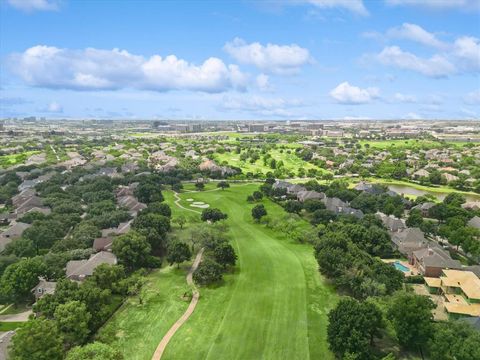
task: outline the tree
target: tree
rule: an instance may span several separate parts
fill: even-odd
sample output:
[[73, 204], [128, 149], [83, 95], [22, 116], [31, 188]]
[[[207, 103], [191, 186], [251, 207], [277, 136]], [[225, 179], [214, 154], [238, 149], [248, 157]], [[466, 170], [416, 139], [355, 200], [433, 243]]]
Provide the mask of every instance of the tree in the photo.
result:
[[89, 330], [88, 325], [92, 315], [87, 310], [85, 304], [78, 301], [70, 301], [64, 304], [60, 304], [55, 311], [54, 316], [58, 329], [63, 335], [67, 347], [83, 344], [87, 339], [89, 335]]
[[256, 221], [260, 221], [260, 220], [262, 217], [267, 215], [267, 212], [263, 204], [259, 204], [254, 207], [251, 212], [252, 216]]
[[26, 259], [10, 265], [7, 267], [0, 280], [0, 293], [15, 303], [19, 303], [32, 297], [31, 289], [38, 284], [38, 277], [45, 275], [46, 267], [40, 258], [36, 258]]
[[175, 223], [179, 225], [182, 230], [183, 228], [183, 227], [186, 223], [187, 221], [185, 217], [186, 216], [180, 215], [176, 217], [173, 221]]
[[259, 201], [263, 199], [263, 193], [260, 191], [254, 191], [252, 195], [254, 200], [257, 201]]
[[289, 200], [285, 202], [284, 208], [285, 210], [290, 213], [296, 213], [296, 214], [300, 213], [303, 208], [303, 206], [301, 202], [294, 200]]
[[312, 219], [311, 221], [313, 225], [323, 224], [327, 225], [330, 221], [336, 220], [336, 216], [333, 212], [326, 209], [320, 209], [315, 211], [312, 215]]
[[168, 204], [167, 204], [163, 202], [153, 202], [149, 204], [147, 208], [141, 211], [141, 214], [153, 213], [155, 214], [162, 215], [168, 218], [171, 218], [171, 209]]
[[417, 209], [413, 209], [408, 216], [407, 221], [405, 222], [408, 227], [420, 227], [423, 223], [423, 218], [422, 213], [421, 211]]
[[54, 243], [56, 241], [62, 238], [65, 234], [63, 227], [64, 224], [54, 220], [36, 220], [32, 225], [32, 226], [25, 230], [22, 236], [32, 241], [38, 254], [40, 249], [47, 249], [51, 247]]
[[59, 331], [54, 321], [40, 318], [34, 320], [30, 320], [17, 330], [16, 334], [12, 337], [12, 345], [10, 354], [13, 360], [63, 360], [63, 340], [62, 335]]
[[445, 197], [443, 201], [444, 204], [449, 205], [456, 207], [460, 207], [466, 200], [465, 196], [461, 194], [456, 192], [452, 192]]
[[124, 360], [123, 356], [120, 351], [115, 349], [108, 345], [100, 342], [94, 342], [81, 347], [79, 346], [69, 351], [67, 355], [66, 360]]
[[179, 267], [179, 264], [190, 259], [192, 255], [189, 247], [186, 243], [180, 242], [173, 242], [168, 246], [167, 255], [167, 261], [172, 265], [177, 262], [177, 267]]
[[197, 269], [193, 274], [193, 279], [197, 284], [202, 285], [207, 285], [222, 280], [222, 266], [216, 262], [207, 258], [200, 263]]
[[392, 322], [400, 344], [405, 347], [412, 350], [417, 349], [423, 351], [421, 347], [429, 341], [433, 333], [433, 320], [432, 309], [436, 308], [431, 300], [427, 297], [404, 292], [398, 292], [392, 299], [388, 309], [388, 316]]
[[118, 258], [120, 263], [124, 265], [131, 270], [139, 268], [147, 265], [151, 248], [145, 237], [134, 231], [129, 232], [129, 233], [119, 236], [114, 239], [112, 248], [113, 252]]
[[433, 336], [428, 343], [428, 350], [431, 359], [440, 360], [461, 360], [480, 359], [480, 337], [480, 333], [467, 323], [457, 321], [438, 322], [434, 326]]
[[375, 304], [368, 302], [360, 302], [351, 298], [343, 298], [337, 305], [328, 315], [329, 321], [327, 332], [327, 337], [330, 348], [338, 356], [343, 357], [347, 354], [351, 354], [355, 355], [354, 359], [362, 360], [371, 358], [371, 349], [374, 337], [380, 335], [380, 330], [384, 327], [381, 312]]
[[224, 213], [222, 213], [219, 209], [215, 208], [207, 208], [202, 211], [201, 218], [202, 221], [209, 221], [213, 223], [214, 223], [220, 220], [227, 219], [228, 215]]
[[226, 242], [222, 242], [215, 247], [213, 251], [213, 255], [216, 262], [225, 267], [229, 265], [234, 266], [236, 262], [237, 257], [234, 250], [232, 246]]
[[134, 194], [140, 202], [146, 203], [148, 204], [152, 202], [160, 202], [164, 201], [164, 199], [159, 186], [155, 184], [147, 182], [143, 182], [145, 183], [140, 183], [134, 191]]
[[309, 199], [305, 201], [304, 200], [303, 207], [307, 212], [314, 213], [316, 210], [325, 209], [325, 205], [321, 200], [313, 199]]
[[88, 222], [83, 222], [78, 225], [72, 232], [72, 238], [78, 243], [79, 247], [83, 247], [87, 248], [92, 246], [95, 239], [101, 236], [101, 232], [100, 232], [99, 228], [92, 223]]
[[228, 182], [224, 181], [220, 181], [217, 185], [217, 187], [222, 189], [223, 191], [225, 188], [229, 188], [230, 186], [230, 184]]
[[107, 289], [115, 293], [122, 293], [123, 290], [120, 284], [125, 277], [126, 276], [124, 267], [121, 265], [102, 264], [96, 267], [91, 277], [88, 278], [88, 281], [92, 282], [101, 289]]
[[205, 186], [203, 182], [199, 182], [195, 183], [195, 186], [198, 191], [200, 191], [204, 190]]
[[147, 213], [145, 214], [141, 213], [132, 223], [132, 228], [136, 230], [147, 229], [153, 229], [157, 231], [163, 237], [170, 229], [170, 219], [166, 216], [155, 213]]

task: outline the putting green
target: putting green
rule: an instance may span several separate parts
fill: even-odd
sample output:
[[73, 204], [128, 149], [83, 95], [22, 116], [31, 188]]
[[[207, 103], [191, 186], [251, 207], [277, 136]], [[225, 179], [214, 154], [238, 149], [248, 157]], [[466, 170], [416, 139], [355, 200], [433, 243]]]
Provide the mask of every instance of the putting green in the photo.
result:
[[[258, 188], [258, 184], [235, 185], [225, 190], [181, 194], [181, 205], [188, 207], [187, 199], [204, 202], [225, 211], [230, 216], [227, 220], [238, 257], [236, 272], [226, 275], [224, 283], [215, 288], [202, 288], [200, 301], [194, 313], [171, 340], [162, 359], [328, 359], [333, 357], [329, 351], [326, 340], [327, 313], [335, 304], [337, 297], [333, 289], [325, 284], [318, 272], [311, 245], [295, 243], [278, 233], [252, 221], [250, 212], [253, 205], [246, 203], [246, 196]], [[284, 210], [268, 200], [263, 201], [270, 216], [280, 216]], [[181, 214], [193, 216], [171, 203], [175, 215]], [[172, 197], [166, 194], [167, 201], [171, 202]]]

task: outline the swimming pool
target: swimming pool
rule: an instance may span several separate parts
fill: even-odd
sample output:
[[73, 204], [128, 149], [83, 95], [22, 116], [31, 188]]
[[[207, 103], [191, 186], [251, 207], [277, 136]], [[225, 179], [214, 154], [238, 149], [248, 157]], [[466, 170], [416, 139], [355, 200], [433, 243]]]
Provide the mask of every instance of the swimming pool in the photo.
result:
[[396, 269], [401, 271], [405, 273], [411, 272], [410, 271], [410, 269], [402, 264], [398, 261], [395, 261], [393, 264]]

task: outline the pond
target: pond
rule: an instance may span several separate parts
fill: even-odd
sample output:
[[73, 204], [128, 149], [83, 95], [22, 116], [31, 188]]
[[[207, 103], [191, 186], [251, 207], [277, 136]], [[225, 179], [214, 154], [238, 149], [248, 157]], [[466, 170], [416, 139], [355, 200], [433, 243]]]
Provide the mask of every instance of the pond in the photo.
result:
[[[435, 196], [438, 200], [442, 200], [450, 193], [444, 192], [439, 192], [423, 190], [413, 187], [405, 185], [388, 185], [389, 189], [397, 193], [402, 194], [406, 196], [412, 195], [413, 196], [420, 196], [428, 194]], [[480, 201], [480, 195], [469, 194], [465, 196], [467, 202]]]

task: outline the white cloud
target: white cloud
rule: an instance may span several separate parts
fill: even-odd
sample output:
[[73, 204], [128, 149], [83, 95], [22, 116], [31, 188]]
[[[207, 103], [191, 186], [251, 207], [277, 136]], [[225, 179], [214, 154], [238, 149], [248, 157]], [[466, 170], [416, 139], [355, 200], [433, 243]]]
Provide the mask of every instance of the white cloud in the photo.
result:
[[58, 1], [54, 0], [7, 0], [9, 4], [13, 7], [22, 11], [28, 12], [37, 11], [53, 11], [58, 10]]
[[263, 74], [259, 74], [256, 78], [256, 84], [258, 88], [262, 91], [267, 91], [271, 90], [271, 86], [269, 80], [269, 76], [265, 74], [261, 73]]
[[379, 97], [379, 92], [378, 88], [372, 87], [362, 89], [362, 88], [350, 85], [347, 81], [340, 84], [329, 93], [332, 98], [339, 103], [346, 104], [361, 104], [368, 103], [375, 99]]
[[409, 23], [405, 23], [401, 25], [403, 26], [393, 28], [387, 31], [387, 36], [390, 37], [397, 38], [406, 39], [418, 42], [424, 45], [434, 47], [440, 49], [445, 49], [448, 45], [437, 38], [434, 34], [427, 31], [418, 25]]
[[394, 99], [396, 102], [407, 103], [413, 103], [417, 102], [417, 100], [415, 96], [407, 94], [397, 93], [394, 95]]
[[45, 110], [46, 112], [55, 113], [61, 113], [63, 112], [63, 108], [58, 102], [54, 101], [52, 102], [51, 102]]
[[222, 101], [221, 106], [222, 110], [241, 112], [249, 112], [267, 116], [277, 116], [281, 117], [294, 115], [290, 109], [304, 106], [304, 103], [298, 99], [288, 99], [267, 97], [255, 96], [225, 96]]
[[472, 105], [480, 104], [480, 90], [476, 90], [467, 94], [463, 99], [465, 103]]
[[441, 10], [445, 10], [458, 9], [467, 10], [478, 9], [480, 6], [480, 0], [386, 0], [386, 4], [394, 6], [415, 6], [434, 9]]
[[356, 14], [364, 16], [368, 16], [369, 14], [362, 0], [305, 0], [300, 2], [304, 2], [315, 6], [319, 8], [342, 8], [352, 12]]
[[10, 57], [11, 69], [30, 85], [51, 88], [63, 88], [79, 90], [112, 90], [124, 88], [129, 88], [159, 91], [180, 90], [186, 90], [210, 92], [221, 92], [230, 89], [242, 89], [246, 87], [247, 77], [236, 65], [226, 65], [221, 59], [210, 57], [198, 66], [172, 55], [165, 57], [154, 55], [149, 58], [131, 54], [127, 51], [118, 49], [108, 50], [89, 48], [81, 50], [73, 50], [39, 45], [28, 49], [20, 54], [15, 54]]
[[480, 41], [478, 38], [465, 36], [459, 38], [455, 40], [454, 44], [453, 55], [458, 59], [459, 63], [463, 70], [468, 71], [480, 71]]
[[402, 50], [397, 46], [392, 46], [388, 47], [385, 47], [381, 53], [375, 57], [383, 64], [386, 65], [395, 66], [399, 68], [415, 71], [430, 77], [445, 77], [454, 74], [457, 70], [455, 66], [445, 57], [437, 54], [427, 59], [418, 57], [414, 54]]
[[413, 112], [409, 112], [406, 116], [405, 118], [407, 119], [416, 120], [422, 120], [423, 118], [422, 116], [418, 114]]
[[253, 65], [265, 72], [270, 72], [278, 74], [290, 74], [297, 73], [302, 66], [312, 61], [310, 55], [309, 50], [301, 47], [295, 44], [287, 45], [279, 45], [268, 43], [266, 46], [256, 42], [248, 44], [243, 40], [239, 38], [235, 38], [232, 42], [227, 42], [223, 49], [231, 56], [239, 62], [243, 64]]

